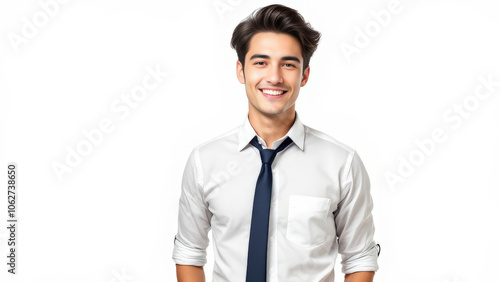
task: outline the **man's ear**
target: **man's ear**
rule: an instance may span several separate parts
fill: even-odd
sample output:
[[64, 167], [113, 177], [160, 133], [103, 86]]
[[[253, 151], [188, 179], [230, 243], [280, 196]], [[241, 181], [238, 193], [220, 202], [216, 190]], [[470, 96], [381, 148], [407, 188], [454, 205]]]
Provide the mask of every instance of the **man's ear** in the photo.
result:
[[241, 84], [245, 84], [245, 77], [243, 67], [240, 61], [238, 60], [237, 59], [236, 67], [236, 71], [237, 77], [239, 81]]
[[308, 66], [304, 71], [304, 73], [302, 75], [301, 87], [305, 86], [308, 80], [310, 71], [310, 66]]

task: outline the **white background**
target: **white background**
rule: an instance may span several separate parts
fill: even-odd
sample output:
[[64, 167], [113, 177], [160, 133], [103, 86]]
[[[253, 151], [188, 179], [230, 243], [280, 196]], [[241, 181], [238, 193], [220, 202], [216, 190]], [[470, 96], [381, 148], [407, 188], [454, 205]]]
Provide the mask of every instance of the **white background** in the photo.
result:
[[[18, 275], [8, 275], [6, 263], [8, 233], [5, 227], [0, 228], [0, 281], [175, 281], [175, 266], [171, 256], [177, 225], [177, 212], [182, 172], [189, 153], [194, 146], [242, 124], [248, 108], [244, 86], [235, 79], [236, 53], [229, 44], [234, 27], [254, 10], [271, 3], [267, 1], [206, 0], [202, 1], [69, 0], [43, 24], [43, 1], [2, 1], [0, 5], [0, 163], [3, 176], [0, 195], [1, 226], [7, 225], [6, 169], [8, 161], [18, 163]], [[295, 107], [304, 124], [320, 130], [357, 150], [370, 174], [376, 226], [375, 239], [382, 247], [375, 281], [437, 282], [493, 281], [500, 262], [497, 254], [500, 250], [498, 220], [500, 137], [500, 86], [495, 86], [488, 97], [480, 100], [473, 97], [482, 77], [500, 82], [499, 4], [495, 1], [395, 1], [399, 13], [392, 13], [385, 27], [375, 24], [374, 15], [387, 8], [390, 1], [295, 1], [280, 1], [298, 10], [322, 35], [318, 49], [311, 59], [311, 79], [301, 91]], [[96, 130], [106, 118], [114, 127], [75, 165], [59, 179], [53, 167], [54, 162], [65, 165], [69, 151], [88, 141], [83, 132]], [[170, 73], [125, 116], [111, 109], [113, 104], [130, 95], [148, 74], [147, 67]], [[368, 26], [372, 32], [369, 41], [349, 57], [342, 52], [342, 43], [356, 47], [355, 40]], [[431, 138], [434, 130], [440, 129], [446, 139], [424, 154], [416, 142]], [[413, 158], [415, 166], [393, 186], [386, 178], [387, 173], [397, 174], [402, 162]], [[27, 38], [22, 33], [27, 24], [23, 18], [41, 25]], [[205, 267], [207, 281], [212, 281], [213, 247], [209, 246], [209, 262]], [[463, 102], [468, 103], [463, 118], [452, 110]], [[442, 115], [447, 113], [462, 123], [446, 121]], [[338, 260], [336, 281], [344, 281]], [[12, 43], [13, 37], [26, 39], [18, 45]], [[228, 8], [217, 13], [214, 4]]]

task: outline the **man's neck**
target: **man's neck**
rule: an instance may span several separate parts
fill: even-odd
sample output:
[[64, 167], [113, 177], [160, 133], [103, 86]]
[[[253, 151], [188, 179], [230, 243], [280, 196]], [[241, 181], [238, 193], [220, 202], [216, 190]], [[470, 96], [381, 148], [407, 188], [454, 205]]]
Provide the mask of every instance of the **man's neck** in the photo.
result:
[[279, 115], [272, 115], [274, 116], [265, 115], [255, 110], [249, 110], [249, 121], [251, 125], [255, 131], [259, 136], [263, 138], [266, 143], [267, 148], [272, 148], [273, 143], [277, 140], [281, 138], [289, 131], [293, 124], [295, 120], [295, 108], [291, 108]]

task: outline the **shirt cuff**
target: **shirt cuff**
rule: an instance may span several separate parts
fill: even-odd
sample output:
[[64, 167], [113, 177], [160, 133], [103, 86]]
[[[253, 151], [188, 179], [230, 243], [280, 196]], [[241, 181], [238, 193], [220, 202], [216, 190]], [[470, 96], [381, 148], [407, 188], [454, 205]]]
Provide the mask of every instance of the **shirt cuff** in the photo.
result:
[[379, 269], [378, 262], [378, 251], [377, 244], [374, 244], [374, 246], [364, 252], [357, 254], [346, 259], [343, 259], [341, 263], [342, 265], [342, 272], [346, 274], [363, 271], [376, 271]]
[[173, 255], [172, 257], [176, 264], [182, 265], [186, 265], [203, 266], [207, 263], [206, 256], [206, 250], [195, 248], [190, 247], [181, 242], [176, 236], [174, 240], [174, 244]]

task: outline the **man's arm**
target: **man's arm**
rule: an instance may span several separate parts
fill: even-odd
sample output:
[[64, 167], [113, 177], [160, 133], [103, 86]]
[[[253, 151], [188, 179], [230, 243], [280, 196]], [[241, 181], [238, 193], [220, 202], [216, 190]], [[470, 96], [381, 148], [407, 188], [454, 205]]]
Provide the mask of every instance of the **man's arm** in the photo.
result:
[[203, 266], [182, 265], [176, 264], [176, 266], [177, 278], [178, 282], [205, 282], [205, 277], [204, 273]]
[[202, 170], [199, 158], [199, 153], [196, 148], [192, 150], [185, 167], [182, 180], [181, 195], [179, 201], [178, 226], [178, 231], [174, 240], [173, 259], [176, 264], [177, 278], [179, 282], [205, 281], [203, 267], [206, 263], [206, 249], [209, 243], [208, 233], [211, 228], [210, 222], [212, 215], [204, 201], [203, 187], [201, 182], [202, 176]]
[[356, 272], [348, 274], [345, 275], [345, 282], [373, 282], [373, 280], [375, 273], [374, 271], [363, 271], [361, 272]]
[[378, 270], [377, 258], [378, 260], [377, 245], [373, 240], [374, 232], [374, 224], [371, 212], [373, 207], [372, 199], [370, 193], [370, 182], [368, 174], [358, 154], [355, 151], [349, 155], [342, 175], [340, 184], [341, 194], [340, 201], [334, 214], [339, 246], [339, 252], [342, 256], [342, 272], [346, 273], [345, 281], [356, 282], [372, 282], [374, 271]]

